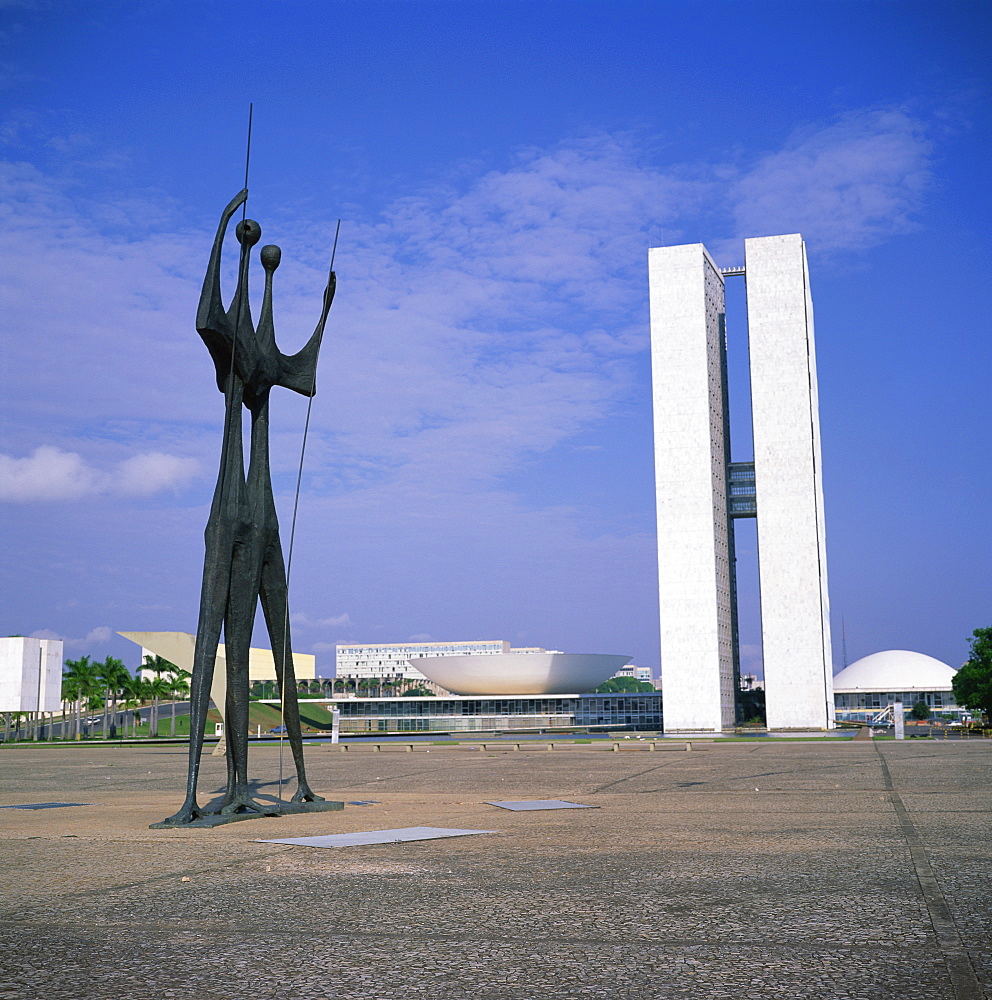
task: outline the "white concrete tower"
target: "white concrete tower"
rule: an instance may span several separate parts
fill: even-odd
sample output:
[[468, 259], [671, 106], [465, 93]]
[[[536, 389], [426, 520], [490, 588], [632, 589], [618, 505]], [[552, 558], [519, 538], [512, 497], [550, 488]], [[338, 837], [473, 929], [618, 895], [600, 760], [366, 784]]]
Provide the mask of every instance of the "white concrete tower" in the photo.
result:
[[822, 486], [820, 437], [812, 307], [804, 242], [798, 234], [745, 240], [745, 259], [757, 515], [763, 651], [767, 722], [770, 729], [825, 729], [833, 717], [832, 668]]
[[659, 588], [665, 731], [720, 731], [734, 724], [734, 681], [730, 566], [726, 482], [728, 461], [724, 330], [725, 314], [723, 277], [702, 244], [650, 249], [649, 258], [659, 573]]
[[[733, 520], [757, 516], [763, 648], [767, 718], [769, 729], [825, 729], [832, 720], [833, 701], [817, 391], [811, 300], [803, 240], [793, 234], [746, 240], [746, 265], [719, 270], [701, 244], [651, 249], [649, 255], [662, 670], [665, 732], [718, 731], [734, 726], [738, 664]], [[727, 396], [724, 278], [746, 274], [754, 452], [754, 463], [731, 461]]]

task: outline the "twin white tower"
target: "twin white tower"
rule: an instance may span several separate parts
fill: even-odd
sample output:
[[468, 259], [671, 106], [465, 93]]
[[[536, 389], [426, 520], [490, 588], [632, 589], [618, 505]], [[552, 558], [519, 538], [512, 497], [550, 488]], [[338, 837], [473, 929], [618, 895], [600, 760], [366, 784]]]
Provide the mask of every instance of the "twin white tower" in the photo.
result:
[[[662, 668], [665, 732], [717, 732], [734, 726], [739, 670], [733, 520], [757, 516], [762, 639], [768, 728], [778, 730], [827, 728], [833, 717], [832, 669], [821, 475], [821, 460], [812, 310], [804, 243], [798, 234], [745, 240], [745, 266], [719, 269], [702, 244], [654, 248], [649, 253]], [[734, 462], [730, 453], [724, 280], [740, 274], [746, 281], [754, 462]]]

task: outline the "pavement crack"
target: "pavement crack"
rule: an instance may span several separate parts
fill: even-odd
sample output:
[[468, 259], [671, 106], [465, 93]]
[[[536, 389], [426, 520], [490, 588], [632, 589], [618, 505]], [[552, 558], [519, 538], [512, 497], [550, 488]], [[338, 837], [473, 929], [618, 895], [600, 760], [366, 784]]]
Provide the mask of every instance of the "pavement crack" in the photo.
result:
[[894, 785], [885, 756], [876, 742], [874, 748], [878, 756], [884, 784], [901, 830], [909, 848], [914, 868], [939, 946], [944, 958], [956, 1000], [982, 1000], [984, 993], [949, 907], [931, 865], [922, 840], [911, 817]]
[[[113, 892], [139, 888], [161, 882], [173, 881], [184, 876], [192, 877], [233, 868], [242, 868], [247, 860], [262, 860], [291, 851], [294, 848], [290, 845], [280, 845], [271, 850], [251, 854], [250, 856], [206, 867], [185, 869], [167, 872], [130, 882], [125, 882], [97, 888], [75, 891], [68, 890], [61, 893], [63, 899], [80, 900], [92, 897], [101, 897]], [[33, 909], [41, 909], [50, 905], [47, 900], [25, 906], [22, 902], [16, 911], [9, 911], [19, 920]], [[4, 913], [0, 909], [0, 917]]]
[[669, 761], [651, 767], [605, 784], [594, 789], [588, 794], [595, 794], [620, 784], [650, 773], [672, 766], [677, 761]]

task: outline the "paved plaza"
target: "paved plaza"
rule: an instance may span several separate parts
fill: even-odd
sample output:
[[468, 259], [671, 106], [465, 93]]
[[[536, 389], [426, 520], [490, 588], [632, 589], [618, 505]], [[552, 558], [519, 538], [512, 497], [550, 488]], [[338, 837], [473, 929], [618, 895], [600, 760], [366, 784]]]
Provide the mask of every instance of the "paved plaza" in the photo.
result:
[[[8, 747], [0, 749], [0, 805], [64, 801], [86, 805], [46, 810], [0, 809], [3, 867], [0, 997], [34, 1000], [157, 1000], [167, 998], [290, 1000], [567, 1000], [585, 996], [611, 1000], [742, 998], [882, 998], [956, 1000], [989, 997], [992, 980], [992, 742], [817, 742], [694, 744], [692, 752], [493, 751], [434, 746], [429, 753], [344, 753], [308, 746], [311, 783], [327, 797], [364, 802], [339, 812], [254, 820], [205, 830], [148, 830], [180, 805], [185, 776], [185, 747]], [[418, 826], [494, 830], [490, 835], [325, 850], [256, 841]], [[252, 749], [251, 766], [261, 796], [274, 793], [279, 772], [278, 750]], [[484, 802], [566, 798], [598, 809], [511, 812]], [[206, 755], [202, 788], [211, 793], [224, 784], [224, 760]]]

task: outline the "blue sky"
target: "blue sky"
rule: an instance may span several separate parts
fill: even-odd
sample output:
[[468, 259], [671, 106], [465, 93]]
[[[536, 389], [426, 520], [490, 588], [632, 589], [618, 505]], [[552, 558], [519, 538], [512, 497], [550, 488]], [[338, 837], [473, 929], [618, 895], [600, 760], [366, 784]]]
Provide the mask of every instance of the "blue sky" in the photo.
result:
[[[646, 248], [664, 243], [705, 242], [723, 265], [741, 262], [743, 237], [802, 231], [808, 243], [816, 321], [835, 664], [841, 666], [843, 616], [848, 660], [887, 648], [909, 648], [960, 664], [972, 629], [990, 624], [988, 186], [990, 5], [986, 3], [703, 3], [470, 0], [455, 2], [99, 2], [0, 0], [0, 169], [6, 260], [1, 272], [5, 385], [0, 463], [4, 572], [0, 630], [65, 637], [69, 654], [137, 656], [116, 630], [195, 630], [205, 517], [216, 471], [222, 401], [192, 320], [217, 215], [243, 182], [246, 106], [255, 105], [249, 212], [284, 253], [276, 288], [276, 329], [283, 351], [297, 350], [314, 327], [336, 219], [342, 219], [337, 296], [320, 362], [291, 579], [295, 648], [317, 653], [319, 671], [330, 673], [335, 641], [497, 638], [577, 652], [624, 653], [658, 668]], [[273, 404], [276, 485], [287, 530], [306, 404], [284, 392]], [[733, 292], [729, 311], [736, 458], [748, 457], [740, 295]], [[743, 533], [741, 548], [744, 666], [759, 665], [753, 534]]]

